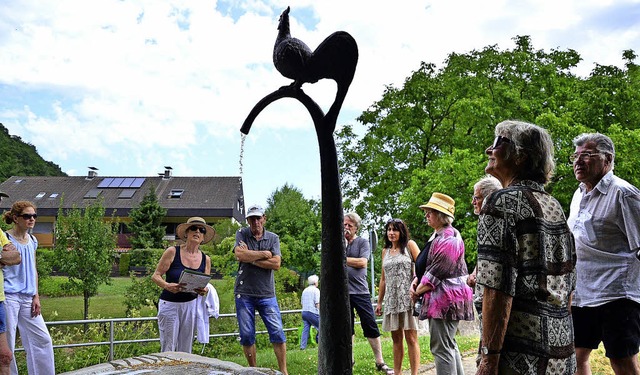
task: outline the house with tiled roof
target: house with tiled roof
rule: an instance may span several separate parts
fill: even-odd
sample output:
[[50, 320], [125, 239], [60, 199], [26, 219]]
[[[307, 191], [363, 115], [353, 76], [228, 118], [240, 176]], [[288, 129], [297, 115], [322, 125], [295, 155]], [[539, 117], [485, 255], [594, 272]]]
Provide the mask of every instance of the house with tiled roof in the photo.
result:
[[82, 208], [102, 198], [106, 214], [109, 218], [113, 214], [120, 222], [118, 241], [118, 247], [122, 250], [130, 247], [128, 240], [129, 233], [125, 224], [129, 221], [129, 212], [140, 205], [142, 199], [151, 188], [158, 198], [159, 204], [167, 210], [163, 223], [166, 228], [166, 240], [175, 240], [176, 226], [194, 215], [204, 218], [209, 225], [221, 220], [229, 220], [244, 223], [244, 198], [241, 178], [237, 176], [224, 177], [206, 176], [180, 177], [172, 176], [172, 167], [165, 167], [165, 171], [156, 176], [146, 177], [98, 176], [97, 168], [90, 168], [86, 176], [12, 176], [0, 184], [0, 190], [10, 195], [0, 202], [0, 210], [7, 211], [16, 200], [27, 200], [33, 202], [37, 208], [38, 218], [33, 233], [39, 240], [40, 246], [49, 247], [53, 245], [53, 234], [56, 218], [60, 208], [66, 210], [76, 207]]

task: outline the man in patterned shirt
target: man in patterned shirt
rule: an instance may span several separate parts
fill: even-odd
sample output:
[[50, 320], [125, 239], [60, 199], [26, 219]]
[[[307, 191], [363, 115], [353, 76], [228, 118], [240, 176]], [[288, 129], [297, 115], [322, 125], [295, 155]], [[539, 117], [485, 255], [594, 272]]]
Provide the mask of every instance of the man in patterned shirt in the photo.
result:
[[494, 144], [486, 149], [489, 160], [485, 171], [498, 179], [504, 187], [487, 197], [481, 211], [478, 226], [478, 247], [477, 288], [483, 299], [476, 307], [482, 314], [480, 361], [477, 374], [540, 374], [573, 375], [576, 367], [573, 327], [570, 312], [570, 300], [575, 284], [575, 249], [572, 235], [567, 225], [562, 208], [558, 201], [545, 192], [543, 187], [549, 180], [554, 171], [553, 144], [547, 131], [533, 124], [515, 121], [504, 121], [496, 126]]

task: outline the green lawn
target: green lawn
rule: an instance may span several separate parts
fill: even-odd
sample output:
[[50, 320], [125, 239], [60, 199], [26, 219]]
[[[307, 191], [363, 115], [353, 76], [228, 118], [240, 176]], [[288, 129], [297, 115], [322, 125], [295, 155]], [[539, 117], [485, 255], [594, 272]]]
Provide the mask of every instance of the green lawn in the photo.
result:
[[[126, 306], [124, 303], [124, 295], [126, 288], [132, 283], [128, 277], [119, 277], [112, 279], [111, 285], [101, 285], [98, 291], [98, 295], [90, 298], [89, 303], [89, 315], [94, 318], [120, 318], [125, 317]], [[82, 296], [65, 297], [50, 298], [46, 296], [41, 296], [42, 313], [46, 321], [80, 320], [83, 319], [84, 303]], [[149, 308], [141, 312], [142, 316], [156, 316], [156, 309]], [[58, 281], [65, 278], [61, 277], [52, 277], [51, 279]], [[50, 280], [44, 279], [40, 283], [46, 283]]]

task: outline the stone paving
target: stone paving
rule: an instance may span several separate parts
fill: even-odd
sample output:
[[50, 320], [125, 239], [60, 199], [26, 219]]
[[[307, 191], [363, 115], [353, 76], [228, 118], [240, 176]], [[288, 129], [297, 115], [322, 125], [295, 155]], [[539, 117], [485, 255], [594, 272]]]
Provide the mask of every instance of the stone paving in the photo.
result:
[[271, 375], [282, 374], [278, 371], [264, 368], [246, 368], [234, 363], [187, 353], [179, 352], [165, 352], [124, 359], [116, 360], [74, 371], [63, 373], [63, 375], [98, 375], [151, 374], [178, 375]]
[[[464, 373], [466, 375], [472, 375], [476, 374], [476, 354], [474, 350], [473, 352], [463, 353], [462, 358]], [[418, 370], [418, 374], [423, 375], [436, 375], [436, 371], [435, 366], [432, 362], [428, 364], [424, 365]], [[410, 375], [412, 371], [408, 370], [404, 370], [402, 375]]]

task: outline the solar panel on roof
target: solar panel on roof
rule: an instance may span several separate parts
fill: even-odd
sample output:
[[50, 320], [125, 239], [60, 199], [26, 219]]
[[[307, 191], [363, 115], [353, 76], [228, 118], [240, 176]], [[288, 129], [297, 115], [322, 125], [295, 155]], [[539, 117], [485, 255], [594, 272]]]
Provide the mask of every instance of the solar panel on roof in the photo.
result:
[[144, 182], [145, 180], [145, 178], [135, 178], [133, 182], [130, 186], [132, 188], [140, 188]]
[[122, 182], [125, 179], [123, 178], [117, 177], [119, 178], [114, 178], [112, 182], [109, 184], [108, 188], [115, 188], [119, 187]]
[[106, 188], [110, 185], [113, 180], [113, 178], [109, 177], [110, 178], [105, 178], [99, 183], [98, 188]]
[[100, 188], [136, 188], [134, 189], [140, 188], [143, 184], [146, 178], [126, 177], [109, 177], [102, 180], [97, 187]]
[[122, 182], [120, 183], [119, 187], [124, 188], [129, 188], [134, 181], [134, 178], [124, 178]]

